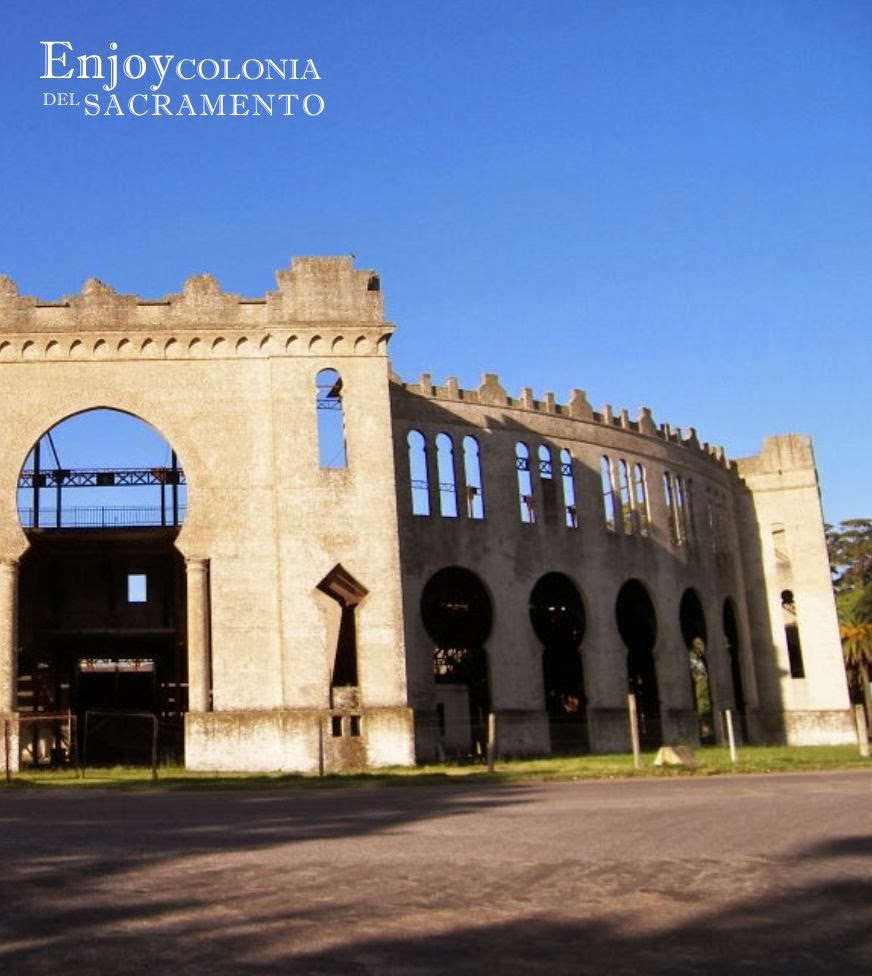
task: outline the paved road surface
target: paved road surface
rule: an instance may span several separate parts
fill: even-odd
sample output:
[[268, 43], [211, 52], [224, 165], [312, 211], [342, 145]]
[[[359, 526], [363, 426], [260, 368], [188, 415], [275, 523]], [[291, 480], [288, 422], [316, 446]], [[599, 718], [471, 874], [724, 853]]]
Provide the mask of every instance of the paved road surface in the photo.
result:
[[0, 969], [3, 976], [123, 974], [222, 976], [233, 974], [397, 974], [653, 974], [872, 974], [872, 770], [848, 773], [495, 786], [465, 785], [258, 792], [137, 793], [0, 789]]

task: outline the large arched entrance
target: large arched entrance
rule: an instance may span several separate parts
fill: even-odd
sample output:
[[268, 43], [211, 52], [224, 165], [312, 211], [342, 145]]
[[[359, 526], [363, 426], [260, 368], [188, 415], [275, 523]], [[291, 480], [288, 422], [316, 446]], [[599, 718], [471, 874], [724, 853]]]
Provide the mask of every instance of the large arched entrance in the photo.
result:
[[469, 570], [458, 567], [449, 567], [436, 572], [425, 585], [421, 600], [422, 619], [428, 634], [434, 643], [433, 661], [438, 729], [443, 748], [450, 753], [484, 753], [487, 737], [487, 718], [490, 708], [487, 659], [484, 646], [492, 626], [492, 611], [491, 600], [481, 580]]
[[531, 593], [529, 612], [532, 626], [543, 647], [542, 664], [546, 706], [548, 713], [552, 753], [575, 753], [588, 750], [583, 667], [580, 650], [586, 623], [584, 608], [580, 594], [570, 579], [561, 573], [553, 572], [545, 575], [535, 585]]
[[714, 715], [706, 650], [707, 646], [707, 633], [704, 613], [699, 597], [693, 589], [686, 589], [680, 602], [679, 617], [682, 635], [689, 654], [689, 670], [694, 706], [698, 724], [701, 744], [715, 744]]
[[75, 415], [45, 432], [32, 448], [19, 474], [18, 514], [29, 545], [21, 560], [18, 602], [19, 640], [17, 706], [20, 718], [21, 764], [30, 765], [54, 764], [85, 756], [89, 764], [150, 764], [154, 749], [162, 762], [183, 762], [182, 716], [187, 707], [185, 563], [174, 545], [185, 513], [186, 489], [184, 473], [172, 449], [149, 425], [128, 414], [100, 408]]
[[618, 630], [627, 650], [627, 665], [629, 692], [635, 695], [639, 728], [640, 743], [643, 748], [656, 748], [662, 743], [662, 736], [659, 693], [653, 651], [657, 634], [656, 612], [646, 589], [640, 581], [631, 578], [622, 586], [617, 597], [615, 611]]

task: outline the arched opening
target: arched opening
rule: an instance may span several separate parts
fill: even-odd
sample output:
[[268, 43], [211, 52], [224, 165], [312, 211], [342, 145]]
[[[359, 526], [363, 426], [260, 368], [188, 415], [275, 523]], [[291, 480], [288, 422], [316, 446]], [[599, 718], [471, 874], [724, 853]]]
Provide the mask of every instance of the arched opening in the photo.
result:
[[740, 658], [741, 648], [735, 610], [731, 599], [727, 598], [723, 604], [722, 622], [724, 638], [729, 656], [735, 708], [739, 715], [743, 737], [747, 740], [746, 717], [746, 706]]
[[786, 645], [788, 654], [790, 677], [795, 678], [805, 678], [805, 673], [802, 646], [797, 619], [796, 603], [793, 591], [785, 588], [781, 593], [781, 601]]
[[617, 516], [617, 506], [614, 483], [612, 463], [608, 456], [603, 455], [600, 460], [600, 473], [605, 523], [607, 531], [616, 531], [618, 523]]
[[464, 472], [467, 513], [467, 517], [476, 520], [484, 519], [483, 485], [479, 444], [475, 437], [468, 435], [463, 438], [462, 444], [464, 463]]
[[699, 729], [700, 742], [704, 745], [715, 743], [714, 713], [708, 667], [706, 655], [707, 635], [704, 612], [699, 597], [693, 589], [686, 589], [680, 603], [679, 616], [682, 635], [689, 654], [689, 671], [694, 703]]
[[627, 667], [629, 692], [635, 695], [639, 726], [640, 744], [647, 749], [658, 747], [662, 741], [659, 693], [653, 651], [657, 634], [656, 612], [646, 589], [640, 581], [631, 578], [622, 586], [618, 594], [615, 607], [616, 623], [621, 637], [627, 649]]
[[335, 369], [323, 369], [316, 376], [316, 404], [318, 432], [319, 464], [321, 468], [345, 468], [347, 464], [344, 413], [342, 399], [342, 378]]
[[426, 439], [422, 433], [416, 430], [410, 430], [407, 437], [412, 515], [430, 516], [429, 483], [429, 477], [427, 459], [428, 448]]
[[617, 461], [617, 468], [619, 495], [623, 530], [624, 534], [634, 534], [635, 528], [633, 501], [631, 490], [629, 470], [626, 460], [622, 458]]
[[650, 520], [647, 493], [647, 486], [645, 470], [641, 463], [636, 463], [633, 468], [634, 500], [634, 530], [646, 537], [649, 532], [649, 524]]
[[544, 444], [540, 444], [538, 450], [538, 467], [542, 514], [545, 522], [550, 525], [557, 524], [558, 518], [557, 484], [555, 480], [551, 449]]
[[677, 545], [683, 545], [688, 542], [689, 524], [686, 487], [682, 476], [664, 472], [663, 481], [664, 499], [669, 517], [672, 542]]
[[186, 510], [186, 478], [175, 453], [158, 432], [137, 417], [122, 411], [100, 408], [73, 415], [46, 431], [33, 446], [19, 475], [18, 492], [18, 512], [23, 529], [103, 529], [119, 527], [177, 527], [182, 524]]
[[545, 575], [538, 581], [531, 592], [529, 609], [531, 624], [543, 647], [542, 664], [546, 706], [548, 714], [552, 753], [575, 753], [587, 750], [586, 704], [583, 669], [580, 647], [585, 631], [586, 621], [583, 603], [580, 594], [570, 579], [561, 573], [553, 572]]
[[19, 475], [19, 516], [30, 545], [21, 560], [18, 603], [19, 650], [17, 696], [22, 765], [56, 764], [86, 754], [89, 764], [148, 764], [155, 744], [161, 761], [182, 762], [182, 717], [187, 707], [186, 593], [184, 560], [174, 545], [186, 510], [186, 480], [175, 453], [156, 431], [134, 416], [106, 408], [74, 415], [43, 434], [31, 450]]
[[454, 518], [458, 515], [455, 465], [454, 452], [454, 444], [451, 436], [445, 433], [439, 433], [436, 438], [436, 452], [439, 487], [440, 513], [443, 517]]
[[449, 567], [436, 572], [425, 585], [421, 599], [422, 622], [433, 643], [433, 668], [436, 687], [436, 706], [440, 737], [444, 750], [449, 753], [482, 753], [486, 747], [487, 719], [490, 708], [487, 660], [484, 645], [492, 626], [492, 608], [490, 598], [481, 580], [471, 571], [457, 567]]
[[517, 474], [521, 522], [527, 524], [533, 524], [536, 520], [535, 501], [533, 491], [533, 484], [530, 469], [530, 456], [529, 449], [525, 443], [517, 441], [515, 449], [515, 460]]
[[579, 523], [575, 492], [572, 457], [569, 451], [565, 448], [560, 450], [560, 458], [566, 526], [570, 528], [577, 528]]

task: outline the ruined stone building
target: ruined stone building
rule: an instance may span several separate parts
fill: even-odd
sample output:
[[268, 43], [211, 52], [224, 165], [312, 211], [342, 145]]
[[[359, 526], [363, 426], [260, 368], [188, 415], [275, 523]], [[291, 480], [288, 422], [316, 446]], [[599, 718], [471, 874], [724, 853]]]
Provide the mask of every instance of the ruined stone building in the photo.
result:
[[[643, 745], [722, 740], [725, 708], [745, 741], [807, 744], [850, 742], [852, 733], [811, 442], [799, 434], [767, 438], [760, 455], [732, 461], [690, 432], [656, 424], [650, 412], [594, 411], [580, 389], [559, 403], [551, 393], [509, 395], [492, 373], [474, 390], [393, 376], [379, 278], [344, 258], [296, 258], [263, 299], [224, 293], [210, 276], [190, 278], [181, 293], [146, 301], [90, 279], [80, 294], [53, 302], [22, 296], [9, 278], [0, 279], [0, 704], [10, 764], [49, 762], [81, 748], [90, 722], [94, 753], [114, 762], [148, 725], [115, 721], [114, 716], [153, 717], [161, 756], [199, 770], [311, 770], [408, 763], [481, 750], [491, 712], [502, 756], [629, 749], [628, 692], [635, 696]], [[154, 427], [172, 448], [172, 463], [142, 470], [64, 467], [47, 435], [67, 418], [99, 408], [124, 412]], [[89, 521], [76, 515], [76, 490], [154, 485], [160, 514]]]

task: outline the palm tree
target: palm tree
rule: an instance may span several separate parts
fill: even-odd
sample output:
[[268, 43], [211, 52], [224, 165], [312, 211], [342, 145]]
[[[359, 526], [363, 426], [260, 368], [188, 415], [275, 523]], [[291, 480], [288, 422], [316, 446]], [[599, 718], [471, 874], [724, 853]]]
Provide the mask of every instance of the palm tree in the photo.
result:
[[846, 667], [855, 674], [862, 690], [862, 699], [866, 709], [867, 729], [872, 719], [872, 693], [870, 693], [870, 668], [872, 668], [872, 588], [866, 587], [862, 589], [843, 592], [837, 599], [840, 633]]

